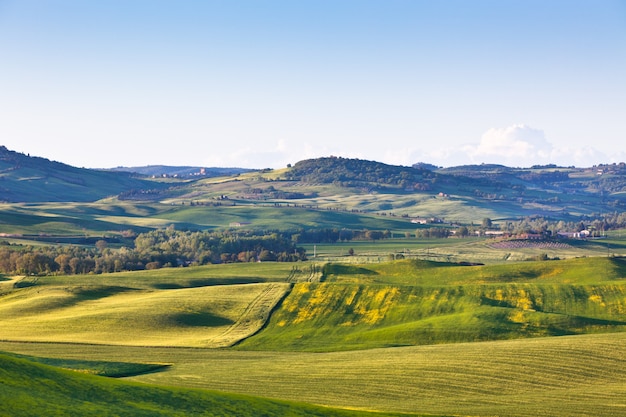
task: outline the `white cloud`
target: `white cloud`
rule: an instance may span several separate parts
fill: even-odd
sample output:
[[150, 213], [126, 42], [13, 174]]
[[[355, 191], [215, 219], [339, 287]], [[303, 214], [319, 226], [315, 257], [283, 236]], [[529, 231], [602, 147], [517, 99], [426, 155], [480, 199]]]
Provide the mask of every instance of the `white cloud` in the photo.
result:
[[[424, 162], [444, 166], [451, 166], [469, 164], [492, 163], [500, 164], [512, 167], [528, 167], [533, 165], [552, 164], [563, 166], [570, 166], [587, 167], [601, 163], [621, 162], [625, 160], [626, 154], [622, 152], [609, 155], [591, 147], [576, 148], [572, 147], [556, 147], [547, 139], [543, 130], [535, 128], [522, 124], [515, 124], [504, 128], [492, 128], [483, 133], [478, 143], [468, 144], [455, 147], [428, 147], [419, 149], [407, 150], [406, 154], [412, 162], [406, 165], [418, 162]], [[400, 154], [395, 154], [396, 160], [402, 159]]]
[[282, 139], [277, 141], [273, 147], [262, 143], [258, 146], [242, 146], [231, 152], [222, 152], [218, 154], [212, 155], [205, 159], [204, 163], [208, 166], [231, 167], [240, 167], [257, 169], [268, 168], [282, 168], [287, 166], [287, 164], [294, 164], [302, 160], [333, 155], [348, 157], [359, 157], [359, 155], [348, 155], [336, 149], [331, 149], [325, 146], [318, 145], [314, 146], [306, 142], [302, 143], [295, 141], [287, 141]]
[[472, 162], [484, 162], [501, 163], [505, 165], [518, 166], [525, 166], [542, 163], [550, 162], [551, 156], [554, 150], [553, 146], [547, 141], [543, 131], [521, 124], [517, 124], [504, 128], [491, 128], [483, 134], [478, 145], [468, 145], [464, 148], [469, 157]]
[[412, 146], [387, 146], [394, 141], [385, 142], [383, 148], [368, 149], [365, 143], [361, 146], [346, 145], [347, 141], [341, 141], [331, 144], [313, 140], [307, 141], [280, 139], [273, 142], [261, 142], [244, 144], [229, 150], [227, 146], [204, 159], [204, 163], [209, 166], [256, 168], [281, 168], [305, 159], [324, 157], [334, 155], [349, 158], [369, 159], [392, 164], [409, 166], [421, 161], [440, 166], [451, 166], [469, 164], [494, 163], [514, 167], [529, 167], [533, 165], [552, 164], [563, 166], [572, 166], [587, 167], [601, 163], [625, 161], [626, 157], [625, 153], [607, 155], [591, 147], [580, 148], [556, 147], [547, 139], [543, 130], [519, 123], [503, 128], [492, 128], [483, 133], [477, 143], [455, 146], [440, 146], [438, 140], [421, 141], [419, 148]]
[[551, 156], [553, 160], [558, 161], [557, 163], [561, 165], [570, 165], [586, 167], [601, 163], [620, 162], [620, 161], [613, 158], [608, 158], [607, 155], [602, 152], [590, 147], [578, 148], [572, 148], [567, 147], [563, 148], [559, 148], [554, 150]]

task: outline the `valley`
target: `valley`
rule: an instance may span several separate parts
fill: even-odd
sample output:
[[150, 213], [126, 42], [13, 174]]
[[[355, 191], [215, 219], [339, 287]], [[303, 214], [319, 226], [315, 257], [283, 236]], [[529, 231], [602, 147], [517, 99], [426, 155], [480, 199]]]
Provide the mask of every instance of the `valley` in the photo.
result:
[[[0, 212], [0, 348], [1, 415], [79, 414], [84, 415], [143, 415], [448, 416], [623, 415], [626, 386], [626, 221], [622, 189], [626, 183], [621, 164], [587, 169], [549, 167], [509, 168], [496, 165], [447, 168], [394, 167], [369, 161], [332, 158], [304, 161], [286, 169], [230, 172], [222, 176], [156, 178], [132, 175], [120, 183], [121, 173], [84, 171], [0, 149], [3, 163], [20, 163], [0, 172], [4, 192]], [[53, 189], [45, 176], [70, 183]]]

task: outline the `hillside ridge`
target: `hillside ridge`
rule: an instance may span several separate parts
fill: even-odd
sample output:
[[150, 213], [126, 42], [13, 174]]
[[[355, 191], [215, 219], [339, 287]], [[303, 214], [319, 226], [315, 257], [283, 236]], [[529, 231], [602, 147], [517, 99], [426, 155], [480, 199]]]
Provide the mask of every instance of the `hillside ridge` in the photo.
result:
[[[201, 175], [187, 176], [189, 172], [201, 173], [199, 168], [157, 166], [145, 167], [145, 173], [152, 173], [153, 178], [125, 171], [78, 168], [43, 158], [18, 153], [0, 146], [0, 202], [56, 202], [61, 201], [92, 202], [108, 197], [116, 197], [123, 200], [162, 202], [190, 202], [194, 199], [207, 202], [226, 196], [244, 202], [295, 200], [312, 206], [316, 197], [333, 195], [341, 200], [350, 196], [371, 194], [375, 201], [383, 193], [394, 199], [372, 204], [372, 200], [364, 207], [358, 203], [352, 208], [373, 212], [400, 207], [400, 214], [434, 196], [452, 200], [459, 204], [499, 213], [504, 217], [512, 218], [532, 215], [549, 216], [571, 220], [571, 214], [576, 216], [618, 212], [626, 209], [626, 163], [606, 164], [583, 168], [546, 165], [527, 168], [513, 168], [495, 164], [486, 164], [441, 168], [420, 162], [411, 166], [392, 165], [374, 161], [333, 156], [303, 160], [280, 170], [267, 169], [252, 171], [241, 168], [213, 168]], [[154, 173], [166, 170], [166, 178]], [[225, 181], [212, 181], [215, 176], [223, 177]]]
[[103, 198], [117, 195], [123, 192], [135, 189], [145, 189], [164, 188], [165, 184], [149, 181], [127, 172], [106, 172], [94, 169], [80, 168], [43, 158], [8, 150], [5, 146], [0, 146], [0, 202], [59, 202], [64, 201], [85, 202], [96, 201]]

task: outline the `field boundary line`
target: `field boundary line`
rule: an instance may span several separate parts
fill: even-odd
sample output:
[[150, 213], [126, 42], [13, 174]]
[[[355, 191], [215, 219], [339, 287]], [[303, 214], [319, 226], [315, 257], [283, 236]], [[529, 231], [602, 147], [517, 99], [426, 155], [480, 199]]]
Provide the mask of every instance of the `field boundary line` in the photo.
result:
[[[210, 347], [221, 348], [226, 347], [230, 347], [255, 334], [262, 328], [269, 319], [276, 305], [280, 303], [284, 297], [290, 293], [291, 284], [285, 292], [284, 287], [287, 284], [281, 283], [262, 284], [266, 286], [246, 307], [238, 319], [221, 334], [208, 340]], [[278, 296], [279, 292], [282, 295]]]

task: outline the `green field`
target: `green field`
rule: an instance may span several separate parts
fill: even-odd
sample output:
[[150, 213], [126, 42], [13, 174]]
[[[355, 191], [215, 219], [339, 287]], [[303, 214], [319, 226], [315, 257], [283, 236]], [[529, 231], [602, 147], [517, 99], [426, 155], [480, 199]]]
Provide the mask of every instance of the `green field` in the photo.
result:
[[[76, 416], [246, 416], [273, 415], [298, 416], [373, 416], [371, 413], [333, 409], [313, 406], [297, 402], [278, 401], [242, 395], [220, 393], [204, 390], [157, 386], [121, 381], [64, 370], [0, 353], [0, 416], [29, 416], [38, 417], [43, 415]], [[374, 414], [378, 416], [391, 416], [394, 414]]]
[[[262, 268], [251, 270], [252, 263], [237, 269], [237, 274], [233, 275], [234, 268], [205, 267], [199, 270], [185, 269], [162, 270], [150, 275], [148, 271], [98, 276], [23, 278], [1, 284], [5, 293], [0, 299], [0, 320], [3, 324], [2, 339], [129, 345], [219, 347], [229, 346], [258, 331], [265, 323], [271, 311], [290, 288], [285, 279], [291, 271], [286, 270], [287, 264], [271, 264], [272, 278], [263, 275]], [[19, 290], [12, 289], [16, 283]]]
[[[305, 245], [310, 261], [294, 263], [242, 263], [93, 275], [0, 277], [0, 350], [14, 354], [0, 357], [3, 381], [15, 381], [9, 390], [0, 390], [0, 415], [334, 415], [367, 415], [369, 411], [415, 415], [530, 416], [611, 416], [624, 414], [626, 388], [626, 260], [626, 243], [619, 230], [600, 240], [536, 243], [511, 243], [482, 238], [416, 239], [410, 235], [419, 227], [402, 217], [350, 212], [350, 208], [373, 210], [394, 196], [351, 195], [335, 199], [331, 189], [304, 202], [316, 209], [247, 202], [215, 207], [191, 205], [183, 198], [161, 203], [124, 202], [13, 204], [0, 206], [0, 233], [28, 235], [5, 237], [9, 244], [80, 244], [82, 238], [118, 237], [112, 248], [128, 244], [123, 235], [129, 229], [139, 232], [170, 226], [202, 230], [225, 229], [237, 222], [256, 229], [315, 227], [391, 230], [394, 239]], [[459, 201], [430, 199], [419, 202], [424, 215], [435, 212], [459, 215], [468, 209]], [[411, 210], [407, 194], [393, 202], [394, 211]], [[473, 214], [495, 217], [497, 213], [486, 206]], [[220, 195], [219, 180], [207, 188]]]
[[[528, 260], [544, 254], [552, 259], [557, 258], [563, 259], [581, 257], [622, 256], [626, 255], [626, 249], [623, 238], [616, 232], [614, 238], [581, 241], [573, 240], [557, 243], [549, 242], [527, 243], [504, 249], [498, 246], [498, 240], [472, 237], [460, 239], [456, 238], [431, 239], [399, 238], [388, 239], [380, 241], [362, 241], [342, 242], [331, 244], [303, 244], [309, 257], [314, 260], [347, 263], [383, 262], [397, 257], [445, 262], [469, 262], [490, 264], [499, 263], [509, 263]], [[348, 255], [350, 248], [355, 252], [353, 256]]]
[[84, 235], [118, 234], [124, 230], [131, 229], [140, 232], [174, 225], [182, 230], [186, 228], [201, 230], [224, 229], [235, 223], [245, 224], [244, 229], [297, 229], [322, 225], [326, 227], [362, 229], [385, 229], [401, 231], [412, 231], [416, 228], [408, 219], [395, 217], [387, 218], [371, 214], [358, 214], [343, 210], [332, 210], [295, 207], [286, 203], [276, 207], [273, 203], [245, 202], [235, 205], [231, 202], [227, 205], [219, 206], [182, 205], [181, 201], [174, 204], [156, 203], [142, 203], [111, 201], [103, 201], [92, 203], [64, 203], [0, 204], [0, 233], [15, 234]]
[[[426, 416], [626, 416], [626, 233], [624, 165], [611, 164], [586, 169], [541, 167], [521, 169], [489, 164], [426, 170], [337, 157], [303, 161], [282, 170], [261, 170], [221, 177], [152, 178], [76, 168], [0, 148], [0, 252], [3, 271], [22, 275], [0, 275], [0, 416]], [[260, 256], [266, 247], [236, 245], [251, 236], [267, 237], [281, 234], [280, 256]], [[588, 230], [590, 239], [559, 239], [556, 233]], [[173, 237], [162, 241], [136, 235], [154, 231]], [[196, 266], [209, 262], [261, 261], [257, 262]], [[486, 238], [495, 231], [507, 232], [498, 238]], [[300, 260], [279, 264], [268, 259]], [[221, 242], [211, 244], [209, 233]]]
[[[626, 260], [618, 257], [587, 257], [535, 262], [497, 262], [484, 265], [465, 265], [414, 258], [389, 261], [381, 254], [381, 262], [314, 264], [310, 262], [233, 264], [81, 276], [11, 277], [0, 282], [0, 350], [33, 357], [4, 359], [26, 366], [24, 359], [63, 368], [81, 370], [81, 374], [126, 375], [133, 381], [157, 385], [141, 385], [139, 396], [169, 398], [168, 404], [146, 405], [156, 416], [178, 406], [190, 416], [197, 412], [173, 400], [168, 387], [196, 401], [222, 401], [221, 415], [241, 415], [228, 401], [243, 401], [241, 407], [269, 407], [268, 415], [285, 415], [280, 407], [294, 407], [258, 397], [343, 409], [436, 415], [524, 416], [619, 415], [625, 408], [626, 383]], [[115, 398], [121, 412], [139, 416], [124, 391], [137, 389], [91, 375], [94, 380], [75, 382], [88, 387], [94, 382]], [[68, 398], [46, 391], [44, 383], [19, 395], [40, 411], [46, 407], [37, 398], [51, 398], [51, 410], [75, 406]], [[340, 411], [299, 405], [293, 415], [336, 415]], [[85, 416], [107, 402], [104, 397], [96, 396], [85, 404]], [[73, 378], [65, 370], [51, 378]], [[242, 398], [214, 392], [254, 396]], [[209, 390], [188, 392], [186, 388]]]
[[325, 283], [298, 283], [273, 315], [264, 332], [241, 343], [239, 348], [263, 350], [310, 350], [315, 351], [364, 349], [395, 346], [449, 343], [617, 331], [626, 331], [626, 263], [620, 258], [592, 258], [485, 266], [461, 266], [423, 261], [396, 261], [391, 263], [355, 265], [333, 264], [326, 266]]
[[0, 343], [0, 350], [13, 351], [43, 356], [118, 361], [130, 361], [174, 364], [166, 371], [129, 378], [152, 384], [207, 389], [346, 408], [439, 415], [506, 416], [610, 416], [623, 415], [626, 395], [626, 333], [609, 334], [572, 336], [505, 341], [378, 349], [344, 352], [311, 353], [301, 352], [254, 352], [223, 350], [176, 348], [156, 348], [20, 343]]

